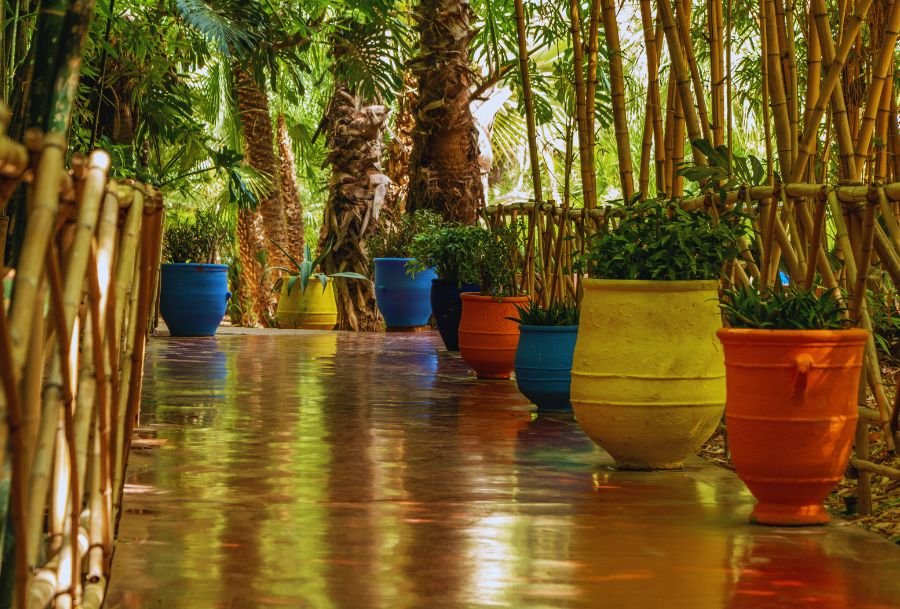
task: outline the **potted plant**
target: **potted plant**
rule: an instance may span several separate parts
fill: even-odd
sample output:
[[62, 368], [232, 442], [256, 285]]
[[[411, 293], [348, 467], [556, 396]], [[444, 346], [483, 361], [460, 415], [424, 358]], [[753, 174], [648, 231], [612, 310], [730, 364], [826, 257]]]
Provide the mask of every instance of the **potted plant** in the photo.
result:
[[716, 428], [724, 410], [725, 392], [723, 356], [715, 333], [722, 323], [718, 308], [718, 280], [725, 263], [738, 255], [737, 239], [743, 232], [741, 214], [721, 212], [719, 221], [714, 223], [704, 211], [683, 211], [677, 203], [655, 200], [625, 207], [617, 224], [610, 231], [591, 238], [579, 265], [591, 278], [585, 279], [580, 321], [572, 368], [571, 400], [576, 418], [589, 436], [613, 456], [619, 469], [678, 469], [688, 455], [693, 454]]
[[475, 283], [463, 283], [462, 277], [471, 277], [477, 275], [472, 268], [476, 260], [474, 253], [483, 230], [475, 226], [453, 225], [437, 225], [414, 237], [411, 251], [414, 259], [410, 266], [413, 270], [420, 272], [430, 268], [436, 272], [437, 277], [431, 281], [430, 302], [435, 321], [443, 341], [448, 351], [459, 351], [458, 331], [462, 313], [462, 302], [460, 296], [463, 292], [480, 292], [480, 286]]
[[[272, 267], [286, 274], [275, 282], [274, 289], [279, 290], [280, 294], [276, 315], [279, 328], [293, 328], [327, 330], [333, 329], [337, 322], [337, 311], [332, 281], [336, 278], [358, 279], [369, 281], [367, 277], [355, 272], [339, 272], [328, 275], [317, 271], [325, 257], [330, 253], [333, 244], [329, 243], [318, 257], [313, 258], [310, 245], [306, 243], [304, 259], [299, 262], [280, 245], [273, 242], [285, 255], [294, 268]], [[311, 289], [307, 289], [311, 279], [317, 280]]]
[[533, 402], [540, 411], [571, 411], [570, 392], [572, 362], [578, 328], [578, 308], [574, 302], [553, 300], [546, 309], [534, 301], [516, 307], [519, 315], [513, 320], [519, 323], [520, 336], [515, 358], [515, 368], [516, 380], [519, 391]]
[[164, 234], [163, 257], [166, 262], [161, 266], [160, 313], [172, 336], [214, 336], [225, 313], [227, 302], [231, 295], [228, 289], [228, 265], [214, 263], [219, 245], [224, 239], [225, 233], [213, 210], [198, 210], [193, 214], [176, 211], [168, 213]]
[[439, 216], [432, 212], [420, 210], [410, 214], [404, 214], [392, 222], [386, 217], [379, 230], [369, 238], [367, 245], [369, 254], [373, 259], [376, 303], [388, 329], [402, 329], [420, 327], [427, 324], [431, 316], [430, 296], [431, 282], [436, 276], [430, 267], [417, 272], [413, 266], [412, 243], [416, 235], [439, 223]]
[[743, 287], [725, 291], [721, 306], [728, 326], [717, 331], [725, 350], [726, 386], [726, 422], [734, 469], [758, 501], [749, 519], [756, 523], [787, 526], [828, 523], [829, 517], [821, 503], [842, 477], [848, 463], [858, 417], [857, 394], [868, 331], [853, 328], [837, 295], [831, 289], [818, 294], [795, 288], [776, 288], [761, 292]]
[[478, 283], [481, 287], [480, 293], [467, 292], [462, 294], [462, 316], [459, 328], [459, 344], [461, 357], [476, 373], [479, 379], [509, 379], [513, 370], [519, 338], [518, 324], [511, 319], [517, 313], [516, 306], [525, 304], [529, 298], [519, 295], [516, 280], [519, 259], [517, 252], [521, 244], [521, 227], [517, 224], [492, 230], [479, 229], [478, 238], [473, 247], [475, 262], [460, 279], [463, 283]]

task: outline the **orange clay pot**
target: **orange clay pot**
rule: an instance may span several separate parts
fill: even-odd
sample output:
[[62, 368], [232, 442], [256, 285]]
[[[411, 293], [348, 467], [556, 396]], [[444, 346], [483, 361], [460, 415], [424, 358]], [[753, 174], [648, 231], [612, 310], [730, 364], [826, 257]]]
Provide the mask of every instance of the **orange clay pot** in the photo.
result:
[[525, 305], [528, 301], [528, 297], [505, 297], [501, 299], [490, 296], [484, 296], [474, 293], [463, 293], [461, 297], [462, 303], [462, 316], [459, 328], [459, 344], [461, 357], [476, 373], [479, 379], [509, 379], [514, 368], [515, 358], [519, 337], [519, 324], [506, 318], [518, 318], [517, 305]]
[[821, 503], [841, 478], [848, 463], [858, 415], [857, 394], [865, 344], [868, 334], [865, 330], [778, 330], [720, 329], [717, 334], [724, 346], [726, 373], [726, 420], [734, 468], [758, 501], [750, 517], [751, 522], [770, 525], [796, 526], [827, 523], [829, 518]]

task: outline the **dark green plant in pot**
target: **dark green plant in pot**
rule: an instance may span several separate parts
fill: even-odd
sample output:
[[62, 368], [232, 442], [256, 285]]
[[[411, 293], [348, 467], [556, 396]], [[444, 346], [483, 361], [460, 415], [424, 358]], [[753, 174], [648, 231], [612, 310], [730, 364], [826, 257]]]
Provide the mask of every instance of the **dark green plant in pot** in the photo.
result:
[[499, 297], [518, 296], [518, 289], [516, 279], [521, 267], [524, 227], [521, 221], [513, 224], [491, 229], [479, 228], [477, 234], [473, 233], [472, 245], [474, 256], [474, 264], [460, 269], [459, 282], [481, 285], [481, 295]]
[[579, 261], [580, 268], [592, 278], [650, 280], [691, 280], [714, 279], [720, 276], [724, 263], [739, 256], [738, 240], [746, 231], [743, 215], [739, 212], [722, 213], [718, 221], [714, 221], [703, 210], [685, 211], [675, 202], [653, 200], [622, 208], [622, 216], [609, 232], [596, 235], [590, 241], [588, 249]]
[[840, 330], [854, 325], [846, 316], [846, 307], [833, 290], [824, 290], [819, 294], [812, 290], [805, 290], [793, 286], [786, 288], [778, 286], [761, 292], [753, 287], [740, 286], [724, 291], [720, 306], [729, 325], [733, 328], [741, 328], [783, 330]]
[[401, 215], [385, 213], [378, 231], [368, 238], [367, 245], [370, 260], [377, 258], [414, 258], [413, 244], [417, 235], [429, 233], [441, 224], [442, 220], [440, 215], [427, 210], [418, 210], [414, 213]]
[[438, 225], [415, 236], [412, 243], [411, 253], [414, 260], [407, 265], [407, 269], [413, 272], [418, 272], [430, 268], [434, 269], [440, 279], [461, 287], [464, 283], [461, 278], [478, 275], [477, 262], [477, 252], [482, 242], [484, 229], [477, 226], [451, 225]]
[[221, 245], [227, 238], [226, 231], [213, 209], [193, 211], [174, 210], [167, 213], [163, 244], [163, 260], [172, 263], [213, 263]]
[[510, 319], [523, 325], [536, 326], [578, 326], [579, 310], [576, 304], [568, 301], [554, 301], [546, 308], [536, 301], [531, 301], [523, 306], [516, 306], [518, 317]]
[[291, 294], [298, 284], [301, 292], [305, 293], [310, 279], [315, 279], [320, 283], [323, 290], [325, 289], [329, 280], [337, 278], [355, 279], [369, 281], [369, 277], [353, 272], [339, 272], [328, 274], [316, 271], [321, 265], [326, 256], [330, 253], [333, 246], [330, 241], [317, 257], [313, 258], [312, 251], [309, 243], [306, 244], [304, 259], [300, 262], [292, 256], [280, 245], [274, 242], [275, 246], [284, 253], [294, 268], [277, 267], [269, 267], [286, 273], [286, 277], [279, 278], [272, 289], [277, 291], [281, 290], [282, 284], [286, 281], [287, 294]]

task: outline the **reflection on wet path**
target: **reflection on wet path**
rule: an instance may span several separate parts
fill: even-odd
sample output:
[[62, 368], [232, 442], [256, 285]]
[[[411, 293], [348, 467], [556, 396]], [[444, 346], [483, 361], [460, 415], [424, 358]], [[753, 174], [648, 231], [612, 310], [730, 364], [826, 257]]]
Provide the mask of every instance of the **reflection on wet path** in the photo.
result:
[[900, 549], [883, 540], [840, 525], [810, 530], [768, 529], [744, 524], [753, 502], [733, 474], [695, 460], [686, 471], [648, 474], [610, 471], [611, 459], [586, 439], [570, 416], [537, 417], [512, 382], [476, 381], [459, 359], [437, 349], [440, 340], [428, 335], [314, 333], [222, 335], [217, 339], [155, 339], [149, 346], [140, 434], [165, 442], [133, 450], [108, 607], [128, 609], [175, 609], [305, 607], [320, 609], [571, 608], [757, 609], [761, 608], [888, 609], [900, 608]]

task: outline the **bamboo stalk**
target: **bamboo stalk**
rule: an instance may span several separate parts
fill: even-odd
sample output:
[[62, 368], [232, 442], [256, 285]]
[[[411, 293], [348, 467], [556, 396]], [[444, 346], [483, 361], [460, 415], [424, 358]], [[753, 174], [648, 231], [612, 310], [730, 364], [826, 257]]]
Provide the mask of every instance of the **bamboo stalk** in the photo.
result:
[[618, 27], [613, 0], [598, 0], [602, 6], [603, 19], [610, 77], [610, 84], [613, 112], [613, 118], [618, 158], [619, 173], [624, 201], [628, 202], [634, 197], [634, 186], [628, 123], [625, 106], [625, 86]]
[[854, 179], [858, 180], [861, 178], [875, 126], [876, 115], [881, 105], [882, 93], [894, 56], [895, 48], [900, 30], [900, 2], [894, 0], [891, 5], [890, 12], [884, 31], [884, 39], [872, 67], [871, 79], [865, 104], [865, 110], [856, 141], [854, 153], [855, 157], [855, 174]]
[[529, 152], [535, 200], [539, 202], [543, 200], [540, 166], [538, 152], [532, 89], [529, 65], [529, 55], [527, 43], [527, 36], [523, 0], [514, 0], [517, 30], [517, 36], [519, 48], [519, 59], [525, 109]]
[[676, 4], [675, 16], [684, 52], [696, 98], [696, 105], [701, 131], [703, 138], [709, 142], [713, 141], [710, 128], [709, 114], [704, 93], [703, 84], [693, 47], [690, 31], [690, 25], [691, 5], [689, 1], [683, 0], [675, 0]]
[[583, 50], [581, 36], [581, 20], [578, 0], [570, 0], [570, 32], [572, 37], [576, 107], [576, 114], [578, 129], [579, 152], [584, 202], [584, 206], [589, 209], [596, 208], [596, 202], [591, 191], [593, 175], [593, 168], [590, 163], [589, 143], [586, 102], [586, 89], [584, 79], [584, 71]]
[[791, 124], [781, 58], [781, 49], [778, 43], [778, 24], [775, 12], [775, 0], [763, 0], [763, 9], [765, 13], [766, 41], [766, 56], [768, 75], [768, 86], [775, 129], [775, 134], [779, 163], [782, 175], [790, 175], [794, 157], [794, 142], [791, 138]]
[[586, 105], [586, 121], [591, 185], [590, 191], [593, 195], [594, 206], [596, 204], [597, 190], [595, 156], [595, 143], [596, 137], [595, 122], [597, 78], [599, 51], [599, 26], [600, 0], [591, 0], [589, 13], [588, 26], [589, 37], [588, 41], [587, 78], [585, 97]]

